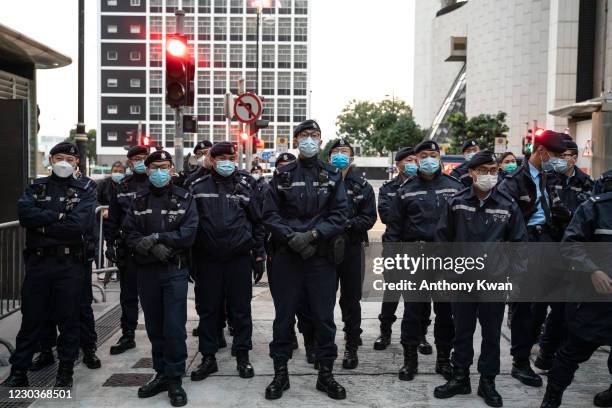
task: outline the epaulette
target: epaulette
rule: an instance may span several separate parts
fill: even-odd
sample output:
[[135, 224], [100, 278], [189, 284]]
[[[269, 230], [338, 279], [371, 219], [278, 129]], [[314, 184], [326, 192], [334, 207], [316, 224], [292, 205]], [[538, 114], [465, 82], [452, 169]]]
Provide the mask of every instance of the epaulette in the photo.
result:
[[190, 181], [189, 186], [189, 187], [194, 186], [199, 183], [211, 177], [211, 174], [209, 173], [206, 174], [192, 181]]
[[500, 190], [496, 188], [495, 191], [498, 195], [502, 197], [512, 203], [516, 201], [514, 198], [504, 191]]
[[187, 190], [181, 187], [174, 185], [172, 185], [171, 192], [172, 194], [176, 196], [184, 199], [188, 198], [189, 194]]
[[454, 181], [463, 185], [463, 184], [460, 180], [453, 176], [442, 172], [441, 174], [446, 177]]
[[70, 185], [77, 188], [84, 190], [89, 190], [87, 189], [91, 188], [91, 184], [94, 183], [91, 179], [87, 178], [81, 178], [75, 179], [77, 178], [71, 178], [70, 181]]
[[466, 187], [462, 189], [457, 191], [452, 197], [457, 197], [471, 190], [471, 187]]
[[279, 168], [276, 169], [278, 174], [289, 172], [293, 170], [297, 167], [297, 160], [295, 160], [283, 166], [279, 169]]
[[336, 167], [322, 161], [320, 161], [321, 164], [323, 169], [332, 174], [337, 174], [339, 173], [339, 169]]
[[131, 174], [130, 176], [126, 176], [117, 186], [117, 192], [124, 193], [128, 192], [129, 186], [128, 187], [128, 183], [132, 178]]
[[400, 187], [402, 187], [409, 182], [416, 179], [417, 177], [416, 173], [415, 175], [413, 175], [409, 177], [400, 184]]
[[612, 192], [605, 192], [591, 197], [590, 200], [594, 203], [599, 203], [606, 202], [612, 200]]

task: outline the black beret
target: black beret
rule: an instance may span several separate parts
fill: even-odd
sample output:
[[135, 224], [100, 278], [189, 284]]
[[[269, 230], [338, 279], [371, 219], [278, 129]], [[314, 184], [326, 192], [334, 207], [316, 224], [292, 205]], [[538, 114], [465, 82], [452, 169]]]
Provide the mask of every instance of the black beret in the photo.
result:
[[409, 156], [415, 155], [414, 148], [410, 147], [406, 147], [398, 151], [395, 156], [395, 161], [398, 162]]
[[193, 153], [196, 154], [200, 150], [208, 149], [212, 147], [214, 145], [208, 140], [205, 140], [198, 142], [194, 148]]
[[550, 130], [545, 130], [543, 133], [535, 138], [535, 145], [543, 145], [546, 149], [556, 153], [562, 153], [567, 150], [565, 138], [565, 134], [557, 132]]
[[316, 121], [310, 119], [301, 123], [294, 128], [293, 136], [295, 137], [301, 132], [305, 130], [313, 129], [316, 130], [321, 131], [320, 127]]
[[435, 141], [431, 140], [425, 140], [418, 144], [414, 149], [414, 154], [417, 154], [422, 151], [435, 151], [440, 152], [440, 148], [438, 144]]
[[468, 148], [476, 146], [479, 146], [478, 142], [474, 139], [470, 139], [463, 144], [462, 148], [462, 152], [465, 152]]
[[213, 145], [209, 153], [212, 158], [222, 155], [232, 155], [236, 154], [236, 150], [232, 142], [220, 142]]
[[258, 170], [264, 171], [263, 170], [263, 169], [260, 165], [256, 165], [252, 167], [251, 172]]
[[341, 147], [346, 147], [350, 148], [351, 152], [353, 152], [353, 149], [349, 142], [341, 138], [335, 140], [334, 141], [329, 150], [328, 155], [329, 156], [331, 156], [332, 152], [333, 149]]
[[486, 164], [498, 164], [494, 153], [489, 150], [483, 150], [474, 154], [474, 155], [468, 163], [468, 168], [471, 169], [477, 168], [478, 166]]
[[68, 142], [61, 142], [57, 144], [50, 150], [50, 155], [61, 154], [66, 154], [71, 155], [77, 157], [79, 157], [79, 151], [77, 147], [73, 144]]
[[566, 150], [573, 150], [577, 152], [578, 151], [578, 147], [576, 143], [572, 140], [566, 140], [565, 142], [566, 146]]
[[278, 167], [279, 163], [282, 162], [289, 162], [294, 161], [297, 159], [296, 158], [293, 154], [289, 153], [284, 153], [280, 155], [279, 155], [276, 160], [275, 163], [275, 167]]
[[131, 158], [137, 155], [148, 155], [149, 153], [149, 149], [145, 146], [137, 145], [130, 148], [127, 153], [127, 158]]
[[151, 163], [161, 161], [170, 161], [172, 164], [172, 156], [167, 152], [163, 150], [158, 150], [148, 155], [144, 162], [146, 166], [149, 166]]

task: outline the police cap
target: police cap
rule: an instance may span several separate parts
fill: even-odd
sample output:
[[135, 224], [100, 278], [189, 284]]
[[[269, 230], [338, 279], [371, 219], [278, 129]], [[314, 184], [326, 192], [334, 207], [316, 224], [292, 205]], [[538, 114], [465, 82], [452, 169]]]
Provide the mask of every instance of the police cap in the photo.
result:
[[398, 162], [409, 156], [411, 156], [415, 154], [414, 148], [410, 147], [406, 147], [398, 151], [395, 156], [395, 161]]
[[567, 150], [566, 145], [565, 134], [561, 133], [550, 130], [545, 130], [543, 133], [535, 138], [535, 145], [541, 145], [546, 148], [546, 149], [555, 153], [562, 153]]
[[232, 155], [236, 154], [236, 150], [232, 142], [220, 142], [213, 145], [210, 151], [210, 156], [214, 158], [215, 157], [223, 155]]
[[352, 154], [353, 150], [353, 149], [349, 142], [344, 139], [340, 138], [335, 140], [334, 141], [329, 150], [328, 155], [329, 156], [331, 156], [332, 152], [333, 149], [341, 147], [348, 147], [351, 151]]
[[213, 146], [211, 142], [208, 140], [204, 140], [199, 142], [198, 142], [194, 148], [193, 153], [196, 154], [201, 150], [203, 150], [211, 148]]
[[474, 155], [468, 163], [468, 169], [474, 169], [482, 165], [489, 164], [498, 164], [494, 153], [489, 150], [483, 150], [474, 154]]
[[140, 155], [148, 155], [149, 152], [147, 147], [141, 145], [137, 145], [130, 148], [127, 153], [127, 157], [130, 159], [135, 156]]
[[284, 153], [279, 156], [278, 157], [275, 162], [275, 167], [279, 167], [277, 166], [282, 162], [291, 162], [296, 160], [296, 158], [293, 154], [289, 153]]
[[294, 128], [293, 136], [294, 138], [301, 132], [305, 130], [313, 129], [319, 131], [320, 133], [321, 129], [318, 123], [314, 120], [310, 119], [301, 123]]
[[578, 147], [576, 143], [572, 140], [566, 140], [565, 142], [566, 146], [566, 150], [571, 150], [576, 152], [577, 154], [578, 148]]
[[418, 154], [422, 151], [433, 151], [440, 152], [440, 148], [438, 144], [435, 141], [431, 140], [425, 140], [418, 144], [414, 149], [414, 154]]
[[463, 143], [462, 150], [462, 152], [465, 152], [468, 148], [476, 146], [479, 146], [478, 142], [474, 139], [470, 139]]
[[251, 173], [255, 171], [259, 171], [257, 170], [263, 171], [263, 169], [260, 165], [256, 165], [251, 168]]
[[57, 144], [50, 150], [50, 155], [52, 156], [56, 154], [64, 154], [71, 155], [77, 157], [79, 157], [79, 151], [77, 147], [73, 144], [68, 142], [61, 142]]

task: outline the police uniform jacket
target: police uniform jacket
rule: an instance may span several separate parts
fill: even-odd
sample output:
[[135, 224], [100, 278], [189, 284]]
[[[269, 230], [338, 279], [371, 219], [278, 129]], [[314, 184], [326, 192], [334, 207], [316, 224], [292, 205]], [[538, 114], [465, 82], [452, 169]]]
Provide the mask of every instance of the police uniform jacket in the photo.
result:
[[594, 181], [577, 167], [575, 167], [575, 172], [573, 176], [569, 177], [564, 174], [552, 174], [547, 180], [549, 187], [553, 193], [569, 210], [573, 212], [585, 201], [589, 198], [593, 190]]
[[381, 186], [379, 190], [378, 201], [378, 213], [383, 224], [387, 224], [388, 220], [388, 215], [391, 204], [395, 196], [397, 191], [403, 182], [399, 175], [386, 182]]
[[465, 187], [469, 187], [473, 184], [473, 180], [469, 173], [468, 162], [466, 161], [452, 170], [450, 174], [452, 176], [459, 180]]
[[368, 238], [367, 232], [373, 227], [376, 222], [377, 217], [374, 191], [372, 187], [364, 178], [353, 173], [350, 169], [344, 179], [344, 183], [348, 199], [348, 218], [346, 226], [346, 233], [350, 242], [366, 242]]
[[133, 173], [123, 179], [111, 193], [110, 198], [109, 215], [104, 224], [104, 235], [107, 243], [113, 244], [120, 239], [122, 227], [125, 216], [130, 210], [134, 200], [139, 192], [148, 191], [149, 187], [148, 175], [144, 174]]

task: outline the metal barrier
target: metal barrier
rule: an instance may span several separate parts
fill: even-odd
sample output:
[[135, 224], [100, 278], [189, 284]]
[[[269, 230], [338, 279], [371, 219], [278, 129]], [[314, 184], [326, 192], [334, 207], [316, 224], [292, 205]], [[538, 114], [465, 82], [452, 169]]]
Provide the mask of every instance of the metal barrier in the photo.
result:
[[[106, 302], [106, 294], [105, 289], [113, 273], [118, 272], [118, 268], [115, 266], [105, 267], [105, 257], [104, 255], [105, 251], [104, 228], [104, 210], [108, 210], [109, 206], [98, 206], [95, 211], [97, 220], [99, 221], [98, 232], [98, 243], [96, 264], [97, 268], [93, 269], [91, 272], [97, 276], [100, 274], [104, 273], [104, 287], [92, 282], [92, 286], [100, 291], [102, 296], [102, 302]], [[94, 296], [94, 302], [98, 301]]]
[[[18, 221], [14, 221], [0, 224], [0, 320], [21, 309], [21, 287], [25, 272], [25, 267], [23, 257], [23, 251], [25, 247], [25, 231], [20, 225]], [[0, 338], [0, 344], [4, 345], [11, 354], [14, 349], [11, 343], [7, 339]]]

